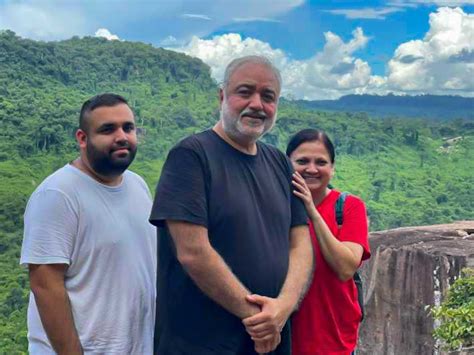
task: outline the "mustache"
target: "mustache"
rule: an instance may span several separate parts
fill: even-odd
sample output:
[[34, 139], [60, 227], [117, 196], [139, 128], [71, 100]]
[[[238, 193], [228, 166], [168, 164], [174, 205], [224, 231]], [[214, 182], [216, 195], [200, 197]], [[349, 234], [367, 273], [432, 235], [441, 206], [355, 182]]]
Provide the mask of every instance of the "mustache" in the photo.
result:
[[263, 119], [264, 119], [268, 118], [267, 114], [262, 110], [255, 110], [247, 108], [240, 113], [240, 117], [247, 116], [254, 118]]
[[112, 152], [120, 149], [124, 149], [125, 148], [130, 149], [130, 145], [128, 141], [122, 141], [118, 142], [110, 148]]

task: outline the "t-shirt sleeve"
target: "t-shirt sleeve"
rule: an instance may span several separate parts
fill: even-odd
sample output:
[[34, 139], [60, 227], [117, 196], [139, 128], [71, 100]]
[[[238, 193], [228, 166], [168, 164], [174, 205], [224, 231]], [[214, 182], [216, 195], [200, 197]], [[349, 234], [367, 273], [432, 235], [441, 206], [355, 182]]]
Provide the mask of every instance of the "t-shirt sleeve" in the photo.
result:
[[61, 191], [52, 189], [47, 189], [33, 193], [28, 203], [24, 217], [24, 236], [21, 253], [20, 265], [33, 264], [71, 264], [71, 258], [74, 246], [74, 242], [78, 227], [78, 216], [72, 203], [68, 197]]
[[343, 223], [340, 231], [339, 238], [340, 241], [347, 241], [359, 244], [363, 247], [363, 253], [362, 260], [367, 260], [370, 256], [370, 250], [368, 240], [368, 222], [365, 205], [359, 198], [352, 196], [348, 196], [344, 204], [343, 213]]
[[291, 197], [291, 212], [292, 216], [291, 223], [291, 227], [293, 227], [301, 225], [307, 225], [308, 223], [308, 218], [306, 210], [303, 203], [301, 199], [296, 196], [292, 193], [293, 190], [291, 189], [292, 196]]
[[136, 177], [141, 187], [142, 187], [150, 201], [152, 200], [152, 196], [149, 188], [147, 184], [143, 178], [137, 174], [136, 173]]
[[292, 177], [294, 170], [291, 163], [289, 159], [285, 155], [288, 177], [290, 186], [290, 190], [291, 198], [290, 196], [291, 212], [291, 227], [302, 225], [308, 225], [308, 218], [306, 210], [303, 201], [293, 193], [294, 188], [292, 182]]
[[204, 171], [200, 157], [195, 151], [190, 148], [177, 146], [171, 150], [163, 167], [160, 179], [157, 188], [150, 218], [150, 222], [156, 226], [160, 227], [164, 226], [164, 221], [169, 219], [189, 222], [207, 227], [208, 225], [207, 200], [206, 195]]

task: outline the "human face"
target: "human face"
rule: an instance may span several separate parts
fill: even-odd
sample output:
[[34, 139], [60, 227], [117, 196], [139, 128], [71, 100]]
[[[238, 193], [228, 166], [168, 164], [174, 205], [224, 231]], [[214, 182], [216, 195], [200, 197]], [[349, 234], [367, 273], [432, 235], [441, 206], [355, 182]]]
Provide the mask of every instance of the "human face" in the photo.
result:
[[220, 118], [225, 132], [231, 139], [238, 143], [242, 144], [253, 143], [266, 132], [272, 128], [275, 122], [277, 113], [278, 97], [280, 89], [278, 82], [273, 72], [267, 66], [262, 64], [249, 62], [242, 65], [236, 69], [230, 77], [227, 86], [220, 92], [221, 110]]
[[313, 196], [320, 194], [324, 194], [334, 173], [334, 167], [331, 161], [329, 153], [324, 145], [321, 141], [311, 141], [300, 144], [291, 154], [290, 159], [294, 168], [304, 179]]
[[94, 172], [100, 176], [109, 177], [113, 177], [121, 175], [128, 167], [135, 157], [137, 146], [137, 140], [135, 124], [133, 113], [127, 104], [119, 104], [111, 107], [106, 106], [100, 107], [92, 111], [87, 119], [89, 124], [87, 133], [82, 130], [82, 136], [78, 131], [78, 138], [81, 148], [85, 153], [87, 161]]

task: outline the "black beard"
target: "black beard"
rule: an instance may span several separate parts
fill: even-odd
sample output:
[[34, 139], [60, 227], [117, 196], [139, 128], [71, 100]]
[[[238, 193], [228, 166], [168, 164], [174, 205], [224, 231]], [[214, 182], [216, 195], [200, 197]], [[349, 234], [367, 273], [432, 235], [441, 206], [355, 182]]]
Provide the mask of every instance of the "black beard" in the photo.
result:
[[113, 158], [112, 155], [113, 151], [108, 154], [101, 153], [93, 147], [92, 144], [87, 144], [87, 157], [90, 164], [93, 170], [99, 175], [107, 177], [119, 176], [126, 170], [133, 161], [135, 157], [136, 153], [136, 147], [128, 147], [129, 151], [128, 157], [120, 158]]

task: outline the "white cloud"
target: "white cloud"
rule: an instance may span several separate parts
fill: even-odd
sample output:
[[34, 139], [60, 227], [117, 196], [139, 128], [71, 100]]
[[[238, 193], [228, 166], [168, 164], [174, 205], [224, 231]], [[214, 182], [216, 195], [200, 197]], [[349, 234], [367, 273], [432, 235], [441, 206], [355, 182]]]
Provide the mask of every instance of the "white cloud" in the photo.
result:
[[[239, 34], [228, 34], [205, 40], [195, 37], [189, 42], [190, 31], [204, 36], [218, 28], [237, 21], [279, 21], [279, 16], [303, 4], [305, 0], [242, 0], [238, 2], [207, 0], [196, 1], [192, 0], [145, 2], [136, 0], [144, 6], [131, 5], [128, 1], [117, 2], [116, 16], [110, 16], [110, 6], [107, 2], [42, 0], [0, 1], [0, 29], [7, 28], [24, 37], [43, 40], [60, 39], [93, 34], [100, 25], [108, 32], [95, 33], [110, 38], [116, 38], [106, 28], [115, 28], [152, 20], [163, 25], [161, 45], [171, 47], [200, 58], [210, 66], [213, 77], [218, 81], [222, 79], [224, 68], [233, 58], [249, 54], [259, 54], [268, 56], [281, 71], [284, 81], [284, 94], [299, 98], [323, 99], [334, 98], [350, 93], [425, 93], [474, 95], [474, 14], [467, 14], [462, 9], [441, 8], [430, 15], [430, 27], [425, 36], [399, 45], [386, 67], [387, 76], [374, 76], [368, 63], [357, 56], [357, 52], [365, 47], [369, 39], [361, 29], [356, 29], [349, 40], [345, 41], [336, 33], [325, 32], [325, 46], [321, 51], [304, 60], [294, 60], [282, 50], [271, 47], [268, 43], [252, 38], [243, 39]], [[338, 10], [340, 15], [362, 18], [382, 18], [395, 11], [403, 11], [405, 7], [441, 4], [450, 5], [474, 5], [474, 0], [392, 0], [386, 7], [354, 10]], [[190, 21], [191, 17], [202, 21]], [[184, 46], [183, 39], [189, 43]]]
[[430, 14], [430, 29], [422, 40], [414, 40], [401, 44], [396, 50], [393, 57], [388, 64], [387, 87], [406, 92], [454, 93], [474, 94], [474, 14], [466, 14], [461, 8], [439, 8], [437, 12]]
[[322, 51], [318, 53], [310, 59], [302, 61], [292, 61], [288, 68], [283, 68], [282, 73], [285, 79], [285, 88], [298, 98], [319, 99], [324, 99], [335, 98], [347, 93], [349, 93], [360, 87], [365, 87], [370, 81], [371, 70], [368, 63], [358, 58], [354, 57], [354, 53], [365, 47], [369, 39], [364, 34], [361, 28], [358, 28], [352, 32], [353, 37], [350, 41], [345, 42], [337, 35], [331, 32], [325, 32], [326, 43]]
[[231, 60], [237, 57], [254, 54], [267, 56], [280, 69], [283, 79], [283, 94], [295, 98], [318, 99], [329, 99], [352, 93], [360, 93], [385, 94], [389, 92], [400, 94], [459, 94], [474, 97], [474, 14], [466, 14], [461, 8], [441, 8], [430, 15], [430, 28], [424, 38], [402, 43], [396, 50], [387, 67], [387, 76], [372, 75], [369, 64], [356, 56], [357, 52], [365, 47], [369, 40], [361, 28], [354, 29], [351, 40], [344, 42], [336, 33], [325, 32], [325, 44], [322, 50], [306, 60], [294, 60], [281, 50], [272, 48], [268, 43], [252, 38], [243, 39], [239, 34], [226, 34], [205, 40], [195, 37], [186, 45], [177, 50], [199, 58], [211, 67], [211, 74], [218, 83], [222, 80], [225, 67]]
[[222, 79], [226, 65], [233, 59], [237, 57], [259, 53], [269, 58], [277, 64], [284, 64], [286, 58], [283, 51], [273, 49], [269, 44], [256, 39], [248, 38], [243, 40], [239, 34], [224, 34], [226, 35], [216, 36], [209, 40], [206, 40], [195, 37], [185, 46], [174, 50], [180, 51], [195, 57], [198, 57], [211, 67], [211, 74], [219, 83]]
[[235, 22], [234, 18], [241, 19], [255, 18], [256, 13], [260, 21], [267, 20], [278, 20], [277, 17], [303, 4], [306, 0], [242, 0], [238, 1], [208, 0], [182, 0], [178, 1], [162, 0], [153, 1], [145, 0], [129, 0], [113, 1], [113, 11], [111, 12], [111, 1], [103, 1], [20, 0], [0, 0], [0, 29], [9, 29], [24, 37], [43, 40], [56, 40], [79, 36], [91, 35], [100, 27], [120, 29], [123, 34], [127, 28], [144, 23], [149, 25], [144, 27], [143, 31], [150, 27], [149, 23], [156, 23], [157, 27], [153, 35], [159, 37], [170, 34], [180, 41], [184, 39], [188, 40], [194, 34], [205, 35], [211, 33], [221, 27]]
[[283, 79], [283, 95], [291, 94], [292, 97], [313, 99], [320, 98], [335, 98], [346, 92], [351, 92], [358, 87], [367, 85], [370, 81], [370, 68], [367, 62], [353, 57], [353, 53], [365, 46], [368, 39], [358, 27], [353, 33], [353, 38], [346, 43], [338, 36], [330, 32], [325, 33], [326, 44], [323, 50], [310, 59], [301, 61], [291, 59], [281, 50], [272, 48], [269, 44], [253, 38], [242, 39], [239, 34], [226, 34], [205, 40], [194, 37], [188, 45], [178, 50], [201, 59], [211, 67], [211, 74], [218, 82], [222, 81], [225, 67], [232, 59], [242, 56], [255, 54], [267, 56], [281, 71]]
[[342, 15], [349, 19], [373, 19], [382, 20], [386, 18], [386, 15], [397, 12], [403, 11], [402, 7], [386, 7], [382, 8], [374, 8], [352, 9], [342, 9], [326, 10], [326, 12], [336, 15]]
[[160, 42], [160, 46], [165, 47], [174, 47], [183, 46], [185, 43], [183, 41], [179, 40], [173, 36], [169, 35]]
[[56, 7], [53, 3], [47, 1], [42, 3], [30, 3], [26, 2], [12, 2], [0, 3], [0, 29], [11, 29], [21, 36], [39, 40], [62, 39], [71, 37], [78, 34], [84, 33], [86, 26], [86, 20], [81, 10], [73, 4]]
[[213, 20], [209, 17], [209, 16], [201, 14], [182, 14], [181, 16], [182, 18], [195, 19], [209, 21]]
[[109, 30], [104, 28], [99, 28], [95, 33], [95, 37], [102, 37], [107, 39], [108, 40], [119, 40], [119, 37], [116, 35], [112, 34]]

